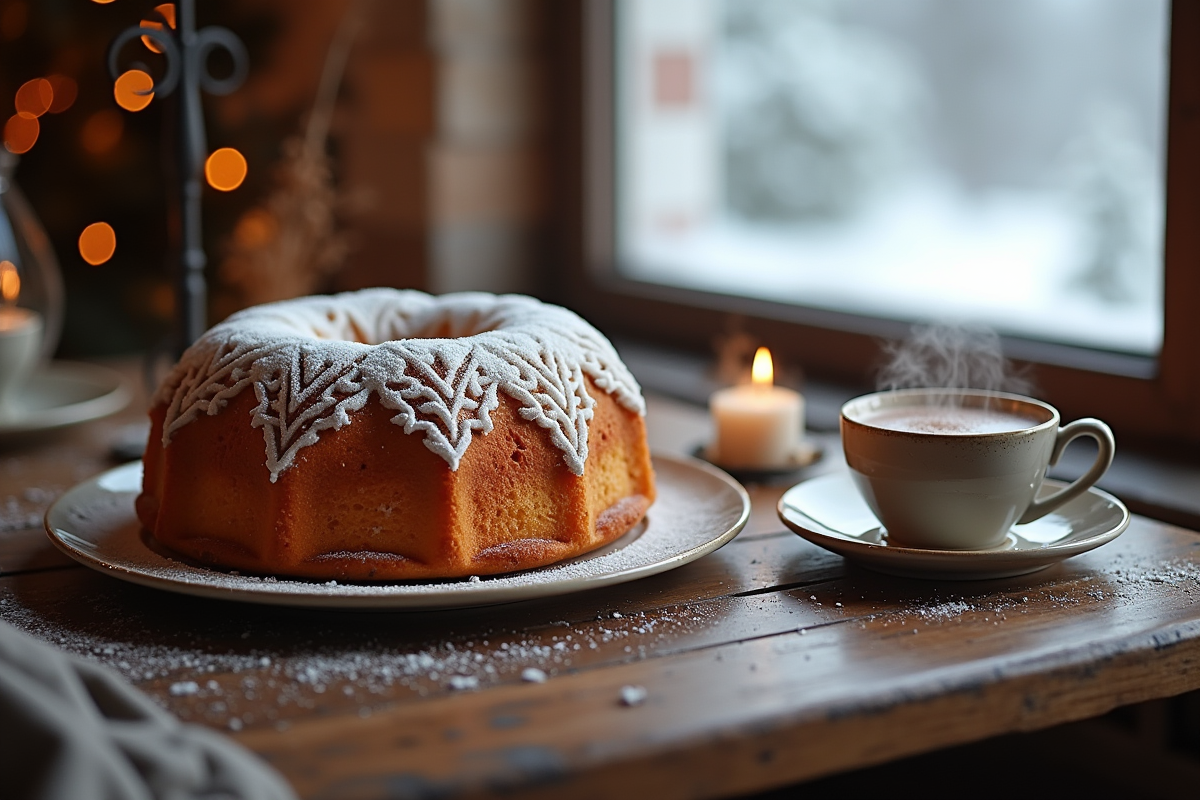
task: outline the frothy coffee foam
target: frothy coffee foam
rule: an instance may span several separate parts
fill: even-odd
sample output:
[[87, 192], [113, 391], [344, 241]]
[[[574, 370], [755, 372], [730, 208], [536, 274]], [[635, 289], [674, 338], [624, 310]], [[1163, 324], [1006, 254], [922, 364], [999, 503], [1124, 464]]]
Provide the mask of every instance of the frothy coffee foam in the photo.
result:
[[1041, 420], [1033, 417], [989, 409], [970, 408], [916, 407], [885, 408], [862, 417], [864, 423], [875, 427], [904, 432], [956, 434], [982, 434], [1008, 432], [1026, 429], [1040, 424]]

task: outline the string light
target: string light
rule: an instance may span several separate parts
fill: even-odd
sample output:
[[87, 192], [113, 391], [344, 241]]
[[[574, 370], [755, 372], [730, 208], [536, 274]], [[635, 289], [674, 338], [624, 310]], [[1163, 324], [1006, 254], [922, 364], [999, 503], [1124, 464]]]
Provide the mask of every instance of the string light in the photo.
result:
[[146, 108], [154, 98], [153, 85], [153, 80], [149, 74], [141, 70], [131, 69], [120, 75], [114, 83], [114, 96], [118, 105], [126, 110], [135, 112]]
[[236, 225], [233, 236], [236, 243], [240, 246], [248, 248], [253, 248], [261, 246], [273, 240], [278, 232], [278, 222], [272, 213], [264, 209], [256, 208], [248, 211], [242, 216]]
[[26, 82], [17, 90], [14, 103], [17, 112], [21, 117], [36, 118], [41, 116], [47, 112], [53, 103], [54, 95], [51, 83], [43, 78], [37, 78]]
[[48, 110], [50, 114], [57, 114], [67, 110], [73, 105], [77, 97], [78, 90], [76, 81], [66, 75], [55, 74], [47, 77], [53, 93], [53, 98]]
[[114, 109], [108, 108], [94, 113], [86, 120], [80, 131], [81, 144], [86, 151], [94, 155], [100, 155], [110, 151], [119, 143], [123, 134], [124, 122], [121, 114]]
[[28, 152], [36, 142], [40, 132], [40, 126], [37, 118], [27, 117], [15, 113], [6, 123], [3, 130], [4, 145], [11, 153], [20, 154]]
[[205, 162], [205, 173], [208, 183], [214, 188], [221, 191], [232, 191], [242, 184], [247, 174], [247, 163], [243, 155], [237, 149], [226, 147], [214, 151]]
[[[174, 29], [176, 25], [175, 7], [173, 3], [157, 5], [154, 9], [166, 23], [169, 28]], [[162, 53], [163, 49], [151, 37], [143, 35], [141, 39], [144, 45], [154, 53]], [[163, 23], [156, 20], [141, 20], [140, 25], [145, 28], [151, 28], [155, 30], [163, 30]]]
[[147, 308], [155, 318], [165, 321], [171, 320], [175, 316], [176, 301], [174, 289], [168, 283], [158, 283], [150, 289], [147, 299]]
[[19, 1], [7, 4], [0, 13], [0, 39], [10, 42], [16, 40], [25, 32], [28, 21], [28, 3]]
[[80, 235], [78, 242], [79, 251], [84, 261], [93, 266], [97, 266], [106, 262], [114, 255], [116, 244], [115, 230], [106, 222], [96, 222], [87, 226]]

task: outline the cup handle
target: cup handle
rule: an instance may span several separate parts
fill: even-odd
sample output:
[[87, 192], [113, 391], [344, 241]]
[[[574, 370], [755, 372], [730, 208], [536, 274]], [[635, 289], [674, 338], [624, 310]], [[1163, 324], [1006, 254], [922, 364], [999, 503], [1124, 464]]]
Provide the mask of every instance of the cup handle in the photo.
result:
[[1099, 450], [1096, 460], [1085, 474], [1055, 494], [1032, 503], [1016, 524], [1024, 524], [1038, 519], [1085, 492], [1102, 476], [1111, 464], [1115, 449], [1115, 440], [1111, 430], [1104, 422], [1093, 418], [1085, 418], [1070, 423], [1059, 429], [1049, 465], [1055, 466], [1068, 445], [1079, 436], [1089, 436], [1096, 440]]

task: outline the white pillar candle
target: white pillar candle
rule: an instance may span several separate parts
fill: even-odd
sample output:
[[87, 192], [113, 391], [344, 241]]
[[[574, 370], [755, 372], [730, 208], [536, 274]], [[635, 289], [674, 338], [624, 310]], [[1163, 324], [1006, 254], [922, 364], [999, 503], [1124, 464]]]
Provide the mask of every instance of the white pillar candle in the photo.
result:
[[804, 403], [802, 395], [789, 389], [772, 385], [773, 377], [769, 351], [759, 347], [752, 371], [754, 383], [719, 390], [710, 397], [710, 409], [716, 428], [716, 439], [711, 457], [721, 465], [738, 468], [769, 468], [786, 466], [795, 459], [804, 429]]
[[14, 398], [36, 364], [42, 341], [43, 323], [41, 315], [31, 310], [12, 305], [19, 293], [20, 283], [16, 268], [8, 261], [0, 261], [0, 289], [5, 305], [0, 306], [0, 416], [11, 417], [14, 410]]

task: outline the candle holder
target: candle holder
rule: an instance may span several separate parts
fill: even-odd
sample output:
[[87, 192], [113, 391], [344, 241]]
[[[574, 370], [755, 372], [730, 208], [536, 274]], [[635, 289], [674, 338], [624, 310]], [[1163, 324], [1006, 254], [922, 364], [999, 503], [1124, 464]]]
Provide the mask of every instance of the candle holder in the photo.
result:
[[[176, 0], [174, 25], [163, 17], [161, 27], [136, 26], [126, 29], [113, 40], [108, 52], [108, 69], [114, 81], [122, 74], [119, 63], [122, 48], [134, 39], [153, 40], [166, 60], [166, 69], [162, 78], [140, 94], [167, 97], [176, 92], [176, 158], [177, 180], [171, 208], [173, 219], [169, 227], [175, 252], [177, 328], [175, 334], [175, 351], [178, 356], [207, 329], [207, 285], [204, 272], [207, 260], [203, 247], [201, 210], [202, 172], [207, 150], [200, 91], [218, 95], [228, 94], [241, 85], [248, 71], [248, 58], [244, 44], [233, 32], [223, 27], [211, 26], [195, 30], [195, 0]], [[207, 59], [217, 50], [226, 50], [234, 66], [226, 78], [216, 78], [208, 70]]]
[[62, 330], [64, 307], [64, 291], [60, 268], [52, 246], [36, 215], [13, 180], [13, 174], [19, 161], [17, 156], [0, 147], [0, 263], [7, 261], [15, 267], [19, 282], [19, 294], [7, 305], [28, 309], [42, 317], [42, 333], [38, 350], [38, 362], [48, 361], [56, 350]]
[[813, 463], [821, 454], [821, 450], [804, 437], [804, 398], [799, 392], [774, 385], [774, 371], [769, 349], [760, 346], [755, 354], [752, 369], [752, 383], [718, 390], [710, 397], [709, 406], [715, 428], [715, 439], [708, 446], [700, 449], [697, 455], [741, 478], [759, 481], [792, 473]]
[[37, 218], [12, 179], [18, 160], [14, 154], [0, 150], [0, 421], [18, 416], [16, 398], [34, 372], [53, 355], [61, 333], [63, 318], [63, 286], [58, 264], [48, 239]]
[[810, 439], [804, 439], [797, 445], [790, 458], [785, 463], [769, 467], [755, 466], [751, 467], [731, 465], [722, 463], [712, 444], [696, 446], [690, 454], [720, 468], [742, 483], [771, 483], [785, 477], [790, 477], [820, 461], [824, 453], [823, 447], [818, 443]]

